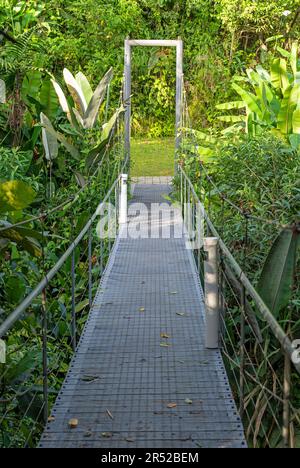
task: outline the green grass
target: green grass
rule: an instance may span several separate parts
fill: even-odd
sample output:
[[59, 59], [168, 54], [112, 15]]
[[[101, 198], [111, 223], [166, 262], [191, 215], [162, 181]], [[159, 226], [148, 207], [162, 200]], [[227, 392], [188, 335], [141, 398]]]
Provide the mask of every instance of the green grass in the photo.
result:
[[150, 139], [135, 139], [131, 138], [131, 164], [132, 162], [131, 174], [133, 177], [146, 176], [172, 176], [174, 173], [174, 138]]

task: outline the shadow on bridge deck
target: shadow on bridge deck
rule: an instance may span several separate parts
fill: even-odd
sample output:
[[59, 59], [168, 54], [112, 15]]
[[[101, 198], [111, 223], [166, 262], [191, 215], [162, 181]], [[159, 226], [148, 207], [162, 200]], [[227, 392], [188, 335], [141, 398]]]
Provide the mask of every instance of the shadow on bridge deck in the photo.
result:
[[[187, 248], [184, 237], [175, 238], [174, 233], [170, 238], [125, 238], [119, 237], [115, 246], [68, 374], [52, 411], [52, 417], [45, 430], [40, 442], [40, 447], [98, 447], [157, 448], [246, 447], [243, 430], [228, 382], [220, 352], [216, 350], [206, 350], [204, 343], [204, 306], [202, 292], [192, 254]], [[166, 202], [163, 195], [169, 193], [169, 185], [156, 185], [136, 184], [132, 203], [145, 203], [148, 208], [151, 203]], [[153, 211], [149, 216], [145, 212], [140, 218], [142, 232], [149, 233], [149, 221], [161, 227], [162, 222]], [[182, 229], [182, 221], [178, 212], [170, 223]], [[68, 422], [74, 417], [79, 421], [76, 428], [71, 429]]]

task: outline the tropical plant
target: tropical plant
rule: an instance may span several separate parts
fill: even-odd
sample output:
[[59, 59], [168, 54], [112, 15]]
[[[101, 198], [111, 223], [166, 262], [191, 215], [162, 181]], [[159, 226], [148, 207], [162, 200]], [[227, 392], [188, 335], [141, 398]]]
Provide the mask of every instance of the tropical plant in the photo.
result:
[[[266, 130], [269, 130], [278, 135], [284, 138], [295, 148], [300, 147], [300, 62], [298, 59], [298, 44], [294, 42], [290, 52], [278, 47], [278, 50], [282, 57], [273, 59], [271, 63], [270, 72], [258, 65], [255, 70], [251, 69], [247, 69], [247, 77], [241, 76], [235, 77], [231, 86], [239, 96], [239, 100], [217, 105], [218, 110], [245, 109], [245, 114], [225, 115], [218, 117], [219, 120], [233, 124], [230, 130], [243, 130], [252, 137]], [[253, 91], [249, 91], [249, 85]]]

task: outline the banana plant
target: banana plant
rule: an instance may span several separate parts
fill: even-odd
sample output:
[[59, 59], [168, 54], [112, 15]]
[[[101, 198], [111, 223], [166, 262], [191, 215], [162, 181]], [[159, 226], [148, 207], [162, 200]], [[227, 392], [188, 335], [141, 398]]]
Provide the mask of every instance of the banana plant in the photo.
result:
[[295, 41], [292, 45], [290, 52], [280, 48], [277, 50], [283, 57], [275, 58], [271, 62], [270, 72], [259, 65], [255, 70], [251, 69], [247, 69], [247, 77], [235, 77], [231, 87], [237, 92], [238, 100], [217, 105], [218, 110], [238, 110], [243, 109], [242, 113], [231, 115], [223, 115], [219, 117], [219, 120], [234, 124], [233, 130], [242, 130], [251, 135], [255, 135], [266, 129], [271, 131], [281, 137], [285, 138], [290, 145], [296, 149], [300, 147], [300, 69], [298, 55], [298, 45]]
[[96, 125], [100, 107], [105, 97], [106, 90], [112, 79], [113, 75], [113, 68], [109, 69], [99, 83], [94, 92], [93, 92], [90, 84], [85, 75], [81, 72], [77, 73], [75, 77], [72, 74], [66, 67], [63, 72], [64, 81], [72, 99], [74, 106], [70, 105], [70, 100], [66, 96], [58, 82], [52, 79], [52, 83], [56, 92], [62, 109], [66, 114], [68, 119], [72, 126], [76, 128], [91, 129]]

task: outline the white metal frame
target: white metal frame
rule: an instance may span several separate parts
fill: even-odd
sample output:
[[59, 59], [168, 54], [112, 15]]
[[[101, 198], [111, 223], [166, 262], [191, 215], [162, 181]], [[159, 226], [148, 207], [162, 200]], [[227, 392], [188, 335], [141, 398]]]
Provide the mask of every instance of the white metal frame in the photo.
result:
[[[183, 64], [183, 43], [181, 39], [175, 40], [141, 40], [125, 39], [124, 71], [125, 75], [124, 90], [124, 99], [127, 103], [125, 118], [125, 151], [130, 161], [130, 146], [131, 124], [131, 47], [139, 46], [156, 47], [176, 47], [176, 104], [175, 127], [175, 149], [178, 149], [180, 142], [180, 136], [179, 131], [181, 119], [182, 103], [182, 86]], [[175, 173], [176, 171], [176, 160], [175, 162]]]

